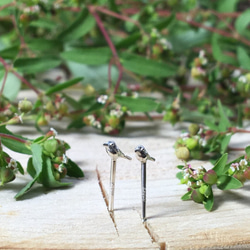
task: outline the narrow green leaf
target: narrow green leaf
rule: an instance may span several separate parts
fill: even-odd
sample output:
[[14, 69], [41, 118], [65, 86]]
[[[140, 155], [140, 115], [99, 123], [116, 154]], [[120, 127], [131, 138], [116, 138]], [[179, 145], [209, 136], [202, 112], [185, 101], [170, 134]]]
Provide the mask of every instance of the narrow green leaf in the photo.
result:
[[226, 153], [221, 156], [221, 157], [216, 163], [213, 168], [213, 169], [216, 173], [218, 176], [225, 173], [228, 170], [225, 170], [226, 162], [227, 164], [228, 154]]
[[167, 77], [175, 75], [177, 72], [177, 67], [173, 65], [171, 65], [161, 62], [156, 61], [142, 57], [137, 55], [130, 54], [123, 52], [120, 57], [122, 65], [128, 70], [135, 73], [145, 76], [160, 77]]
[[115, 98], [117, 102], [118, 103], [123, 106], [127, 107], [131, 112], [148, 112], [156, 110], [157, 106], [158, 108], [158, 103], [153, 99], [144, 97], [140, 97], [136, 98], [123, 96], [116, 95]]
[[186, 200], [190, 200], [191, 199], [191, 195], [192, 191], [190, 191], [188, 192], [181, 197], [181, 200], [186, 201]]
[[62, 49], [62, 45], [61, 41], [57, 40], [50, 40], [42, 38], [35, 38], [37, 39], [32, 39], [32, 40], [27, 42], [29, 48], [33, 49], [31, 50], [42, 51], [51, 51], [56, 52]]
[[80, 82], [83, 78], [84, 77], [80, 77], [73, 79], [60, 84], [58, 84], [50, 88], [45, 92], [47, 96], [48, 95], [49, 95], [63, 90], [67, 88]]
[[56, 28], [57, 24], [56, 22], [52, 22], [51, 19], [41, 18], [37, 20], [35, 20], [29, 23], [29, 26], [43, 28], [43, 29], [52, 30]]
[[11, 59], [13, 60], [17, 55], [19, 51], [20, 47], [21, 46], [18, 45], [10, 47], [4, 49], [0, 51], [0, 56], [5, 59]]
[[228, 128], [232, 126], [228, 118], [225, 113], [224, 109], [223, 108], [220, 100], [218, 100], [217, 103], [219, 111], [220, 118], [218, 128], [219, 126], [219, 132], [225, 132]]
[[236, 20], [235, 23], [235, 27], [237, 31], [240, 35], [244, 35], [243, 36], [247, 34], [249, 35], [248, 26], [250, 22], [250, 9], [248, 9], [242, 13]]
[[31, 145], [32, 157], [32, 163], [37, 175], [39, 175], [41, 172], [43, 167], [42, 150], [43, 150], [41, 145], [34, 143]]
[[250, 70], [250, 57], [248, 51], [242, 47], [237, 47], [237, 59], [238, 57], [240, 67], [247, 70]]
[[29, 74], [30, 73], [34, 73], [43, 72], [51, 68], [57, 67], [57, 66], [61, 64], [61, 60], [54, 57], [41, 57], [39, 58], [21, 58], [17, 59], [14, 63], [14, 67], [18, 69], [21, 72]]
[[134, 32], [134, 33], [125, 38], [121, 40], [115, 45], [117, 49], [119, 49], [126, 48], [126, 49], [130, 46], [134, 45], [138, 39], [139, 40], [141, 37], [141, 33], [139, 32]]
[[104, 64], [108, 62], [112, 56], [111, 50], [107, 47], [102, 47], [104, 48], [98, 48], [78, 49], [74, 49], [67, 51], [61, 53], [60, 56], [64, 59], [68, 61], [71, 61], [83, 64], [92, 65], [97, 65]]
[[232, 133], [225, 135], [222, 140], [221, 143], [221, 149], [220, 153], [222, 154], [226, 152], [228, 146], [232, 136]]
[[214, 203], [214, 200], [213, 193], [212, 191], [209, 197], [204, 200], [206, 201], [203, 201], [204, 206], [207, 211], [211, 211], [213, 207]]
[[71, 177], [79, 178], [84, 177], [84, 174], [80, 167], [73, 161], [70, 159], [68, 159], [68, 161], [66, 165], [67, 171], [67, 175]]
[[[30, 149], [23, 143], [12, 139], [1, 137], [1, 141], [3, 144], [5, 146], [11, 150], [19, 153], [26, 154], [30, 155], [32, 153]], [[29, 141], [28, 139], [18, 135], [14, 134], [7, 129], [6, 128], [5, 126], [0, 126], [0, 133], [6, 134], [14, 136], [23, 140]]]
[[53, 166], [52, 166], [50, 158], [44, 156], [43, 159], [44, 160], [43, 164], [43, 168], [40, 176], [40, 180], [43, 185], [44, 186], [50, 188], [55, 188], [59, 187], [68, 186], [72, 184], [73, 183], [68, 183], [57, 181], [54, 176], [53, 170]]
[[222, 175], [218, 177], [217, 186], [218, 188], [222, 190], [237, 189], [242, 187], [244, 185], [239, 180], [231, 176], [226, 175]]
[[24, 170], [21, 164], [19, 164], [21, 163], [17, 161], [16, 164], [17, 162], [17, 168], [19, 172], [23, 175], [24, 175]]
[[37, 173], [35, 168], [34, 167], [32, 160], [32, 157], [30, 157], [27, 163], [27, 171], [32, 178], [35, 178]]
[[235, 58], [232, 57], [227, 55], [226, 54], [223, 50], [223, 46], [222, 48], [220, 41], [220, 36], [218, 34], [214, 34], [212, 38], [212, 50], [213, 56], [215, 59], [216, 60], [223, 63], [230, 64], [235, 66], [239, 65], [238, 64]]
[[16, 194], [15, 199], [19, 199], [21, 197], [30, 190], [37, 180], [38, 176], [36, 177], [32, 180], [24, 187]]
[[209, 119], [205, 120], [205, 122], [204, 122], [207, 127], [208, 125], [209, 129], [216, 131], [220, 132], [219, 131], [219, 130], [218, 126], [213, 122], [215, 121], [207, 120]]
[[89, 32], [91, 30], [92, 30], [95, 24], [95, 20], [93, 16], [88, 13], [87, 9], [84, 9], [78, 16], [73, 23], [68, 26], [63, 32], [59, 34], [58, 39], [64, 41], [72, 41], [77, 39], [83, 36]]

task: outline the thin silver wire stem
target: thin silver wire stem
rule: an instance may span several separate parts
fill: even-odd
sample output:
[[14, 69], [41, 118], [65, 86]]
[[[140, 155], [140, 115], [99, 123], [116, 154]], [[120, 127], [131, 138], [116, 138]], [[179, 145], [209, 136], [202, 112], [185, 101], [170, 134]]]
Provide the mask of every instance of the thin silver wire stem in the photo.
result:
[[114, 197], [115, 187], [115, 183], [116, 167], [116, 160], [111, 160], [111, 164], [110, 177], [110, 187], [109, 204], [109, 211], [112, 212], [113, 212], [114, 208]]
[[146, 161], [144, 164], [142, 161], [141, 166], [141, 188], [142, 204], [142, 221], [145, 222], [146, 220]]

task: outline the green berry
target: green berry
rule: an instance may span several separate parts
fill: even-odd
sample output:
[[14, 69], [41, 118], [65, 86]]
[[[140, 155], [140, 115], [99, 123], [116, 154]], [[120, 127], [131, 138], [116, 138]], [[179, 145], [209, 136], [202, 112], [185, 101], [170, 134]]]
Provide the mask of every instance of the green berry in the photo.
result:
[[15, 179], [15, 175], [13, 171], [9, 168], [1, 167], [0, 169], [0, 173], [1, 185], [5, 185], [3, 184], [6, 183], [13, 181]]
[[210, 185], [212, 185], [216, 183], [217, 181], [217, 175], [215, 171], [211, 169], [212, 170], [208, 170], [204, 175], [203, 178], [204, 182]]
[[204, 195], [200, 193], [199, 189], [194, 189], [191, 194], [191, 198], [194, 202], [198, 203], [202, 203], [203, 202], [205, 197], [204, 196]]
[[179, 158], [179, 159], [187, 161], [189, 158], [190, 154], [189, 150], [185, 147], [180, 147], [176, 150], [175, 154], [176, 153], [177, 158]]
[[195, 124], [190, 124], [190, 126], [188, 128], [190, 135], [192, 136], [197, 134], [200, 128], [199, 125]]
[[188, 149], [191, 150], [195, 148], [198, 144], [198, 140], [193, 138], [189, 138], [185, 140], [185, 143]]
[[19, 100], [18, 107], [18, 108], [21, 112], [26, 113], [30, 111], [31, 111], [33, 106], [31, 102], [25, 99], [20, 101]]
[[55, 153], [58, 147], [58, 141], [55, 139], [51, 139], [46, 141], [45, 141], [43, 146], [46, 152], [51, 153]]

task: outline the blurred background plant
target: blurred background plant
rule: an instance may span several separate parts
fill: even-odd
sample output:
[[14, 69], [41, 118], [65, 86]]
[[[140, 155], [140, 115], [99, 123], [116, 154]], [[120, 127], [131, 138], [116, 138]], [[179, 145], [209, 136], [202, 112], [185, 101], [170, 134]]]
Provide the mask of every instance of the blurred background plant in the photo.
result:
[[[249, 1], [241, 0], [222, 1], [200, 0], [169, 0], [165, 1], [137, 0], [132, 1], [108, 0], [64, 0], [0, 0], [0, 76], [1, 80], [0, 101], [0, 118], [2, 123], [7, 123], [19, 112], [16, 98], [21, 89], [29, 89], [34, 92], [35, 100], [30, 111], [21, 116], [24, 121], [32, 121], [39, 131], [41, 126], [49, 124], [51, 120], [59, 120], [69, 118], [68, 128], [80, 128], [86, 126], [91, 126], [107, 134], [119, 134], [123, 129], [127, 119], [137, 119], [138, 114], [145, 119], [162, 119], [173, 124], [182, 121], [189, 121], [203, 125], [213, 124], [213, 128], [219, 125], [223, 111], [232, 126], [242, 126], [244, 119], [250, 118], [250, 105], [249, 101], [250, 91], [250, 32], [249, 28], [250, 18], [250, 9], [247, 8]], [[66, 90], [73, 87], [77, 90], [77, 96], [70, 95]]]

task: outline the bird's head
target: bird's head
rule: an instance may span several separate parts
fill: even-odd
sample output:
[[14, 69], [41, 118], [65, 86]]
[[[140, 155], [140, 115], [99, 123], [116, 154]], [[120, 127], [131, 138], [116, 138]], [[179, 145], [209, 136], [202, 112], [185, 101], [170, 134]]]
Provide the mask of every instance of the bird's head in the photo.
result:
[[108, 142], [103, 144], [104, 147], [108, 150], [113, 153], [117, 153], [118, 149], [116, 143], [113, 141], [108, 141]]

